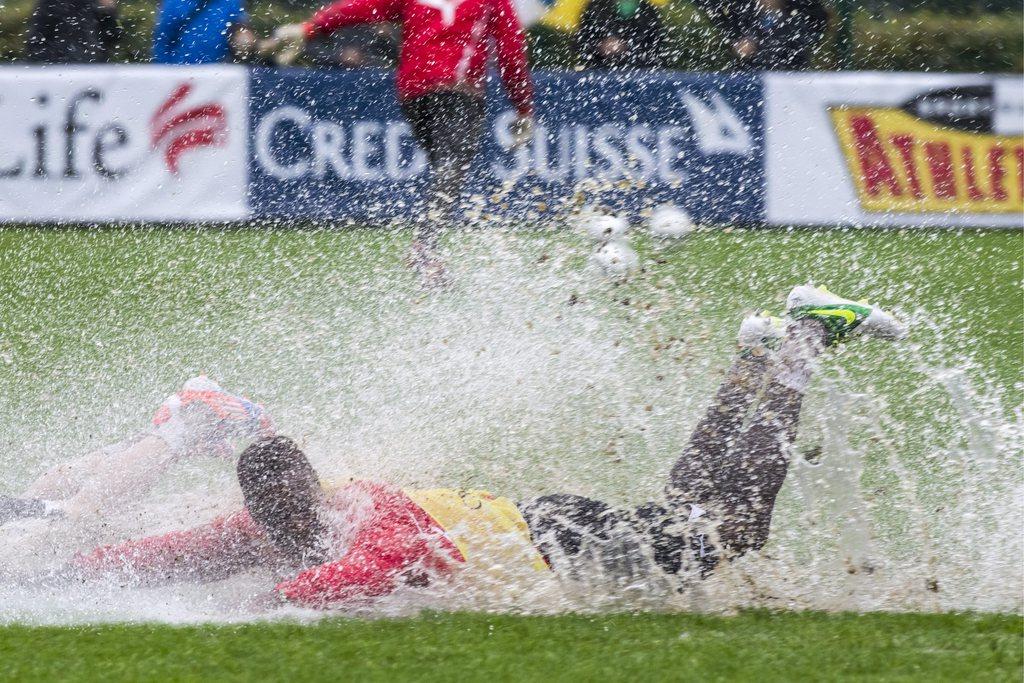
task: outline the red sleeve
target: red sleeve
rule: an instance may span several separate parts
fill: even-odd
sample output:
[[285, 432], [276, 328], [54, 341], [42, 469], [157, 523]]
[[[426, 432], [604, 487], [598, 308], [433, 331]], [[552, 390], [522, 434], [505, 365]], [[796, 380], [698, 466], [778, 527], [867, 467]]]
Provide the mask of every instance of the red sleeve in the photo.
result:
[[305, 23], [307, 37], [311, 39], [319, 36], [328, 34], [340, 28], [356, 24], [376, 22], [397, 21], [401, 18], [401, 0], [340, 0], [318, 10], [309, 21]]
[[118, 577], [124, 580], [156, 583], [180, 580], [216, 580], [253, 566], [264, 553], [265, 545], [262, 532], [244, 510], [189, 530], [173, 532], [101, 547], [86, 554], [76, 554], [71, 563], [71, 568], [81, 575], [93, 577]]
[[533, 98], [533, 87], [529, 73], [526, 52], [526, 45], [524, 33], [515, 10], [510, 0], [495, 0], [496, 10], [492, 15], [490, 25], [490, 34], [494, 38], [497, 54], [497, 63], [502, 81], [512, 103], [521, 115], [532, 115], [534, 107]]
[[288, 600], [312, 607], [325, 607], [330, 604], [360, 597], [377, 597], [393, 591], [401, 573], [414, 567], [432, 570], [442, 570], [454, 561], [461, 561], [462, 557], [458, 550], [429, 517], [409, 500], [409, 506], [404, 505], [387, 511], [357, 532], [348, 551], [341, 559], [305, 570], [292, 579], [279, 583], [275, 589]]

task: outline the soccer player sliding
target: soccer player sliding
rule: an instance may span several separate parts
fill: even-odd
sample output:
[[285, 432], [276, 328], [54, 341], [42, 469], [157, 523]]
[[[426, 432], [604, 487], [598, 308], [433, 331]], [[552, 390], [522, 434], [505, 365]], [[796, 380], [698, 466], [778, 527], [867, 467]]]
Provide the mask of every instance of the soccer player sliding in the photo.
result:
[[447, 489], [404, 490], [378, 482], [353, 481], [338, 485], [325, 485], [295, 443], [283, 436], [263, 438], [242, 451], [236, 466], [245, 508], [194, 529], [106, 546], [75, 556], [52, 580], [114, 579], [119, 582], [144, 584], [215, 580], [256, 566], [271, 569], [278, 578], [274, 590], [281, 599], [313, 607], [355, 606], [404, 586], [423, 587], [436, 580], [459, 582], [461, 572], [473, 567], [489, 570], [514, 565], [526, 572], [550, 572], [566, 580], [596, 572], [624, 585], [665, 576], [682, 576], [711, 574], [721, 563], [762, 547], [767, 541], [774, 502], [786, 476], [804, 394], [823, 353], [858, 336], [896, 339], [905, 333], [900, 323], [876, 306], [846, 300], [810, 286], [797, 286], [787, 298], [787, 322], [760, 315], [749, 316], [740, 325], [738, 354], [717, 394], [671, 471], [660, 500], [627, 511], [578, 495], [554, 494], [518, 503], [483, 492]]
[[517, 146], [525, 143], [532, 133], [533, 89], [528, 70], [523, 31], [511, 0], [341, 0], [318, 10], [308, 22], [279, 27], [265, 47], [276, 54], [279, 63], [290, 64], [302, 51], [306, 42], [344, 27], [369, 22], [400, 22], [402, 35], [396, 85], [401, 106], [416, 139], [428, 156], [432, 175], [426, 214], [417, 224], [410, 260], [427, 286], [444, 286], [449, 278], [436, 250], [440, 231], [454, 225], [467, 171], [479, 148], [485, 113], [485, 80], [489, 44], [494, 43], [500, 77], [518, 116], [510, 131]]

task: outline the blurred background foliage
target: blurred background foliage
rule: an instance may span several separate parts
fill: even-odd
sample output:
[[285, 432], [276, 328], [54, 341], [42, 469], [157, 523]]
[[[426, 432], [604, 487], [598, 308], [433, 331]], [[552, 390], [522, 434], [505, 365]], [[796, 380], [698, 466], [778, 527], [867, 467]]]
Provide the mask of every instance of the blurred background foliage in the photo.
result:
[[[854, 8], [852, 16], [852, 68], [874, 70], [981, 72], [1021, 72], [1024, 68], [1024, 17], [1019, 0], [870, 0], [859, 2], [845, 2]], [[728, 49], [715, 29], [687, 0], [673, 0], [663, 9], [671, 40], [672, 67], [685, 70], [719, 70], [729, 68], [731, 61]], [[148, 61], [157, 0], [120, 0], [121, 16], [126, 32], [117, 54], [120, 61]], [[25, 33], [34, 0], [0, 0], [0, 61], [18, 60], [24, 47]], [[573, 68], [576, 63], [571, 35], [540, 26], [530, 29], [531, 57], [536, 67]], [[318, 4], [316, 0], [251, 0], [249, 9], [254, 29], [266, 33], [278, 24], [306, 18]], [[833, 10], [833, 30], [818, 51], [814, 66], [822, 70], [837, 67], [835, 32], [837, 16]]]

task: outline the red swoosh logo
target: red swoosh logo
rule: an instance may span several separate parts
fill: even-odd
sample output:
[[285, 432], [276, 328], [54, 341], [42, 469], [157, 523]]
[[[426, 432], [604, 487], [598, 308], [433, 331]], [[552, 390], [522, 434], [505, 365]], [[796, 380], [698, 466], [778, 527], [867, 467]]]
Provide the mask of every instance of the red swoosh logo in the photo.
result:
[[157, 109], [150, 119], [151, 146], [154, 150], [165, 144], [163, 156], [167, 167], [173, 174], [177, 175], [179, 158], [187, 151], [201, 147], [222, 146], [226, 143], [227, 133], [227, 116], [224, 108], [219, 103], [207, 103], [178, 111], [178, 107], [192, 91], [192, 84], [183, 82]]

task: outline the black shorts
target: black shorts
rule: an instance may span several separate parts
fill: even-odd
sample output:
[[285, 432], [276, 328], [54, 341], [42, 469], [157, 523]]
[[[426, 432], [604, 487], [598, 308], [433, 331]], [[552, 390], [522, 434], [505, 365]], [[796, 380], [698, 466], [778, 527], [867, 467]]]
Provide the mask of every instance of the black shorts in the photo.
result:
[[431, 166], [435, 169], [448, 167], [464, 171], [472, 161], [479, 148], [485, 112], [485, 104], [482, 98], [455, 92], [437, 92], [417, 97], [402, 103], [402, 110], [410, 124], [414, 136], [421, 147], [427, 152]]
[[683, 577], [690, 576], [705, 576], [713, 570], [719, 559], [706, 534], [691, 524], [688, 518], [681, 518], [662, 505], [647, 503], [631, 510], [617, 509], [599, 501], [571, 494], [553, 494], [520, 504], [519, 508], [530, 529], [532, 540], [554, 571], [574, 576], [597, 570], [623, 584], [645, 580], [657, 574]]

